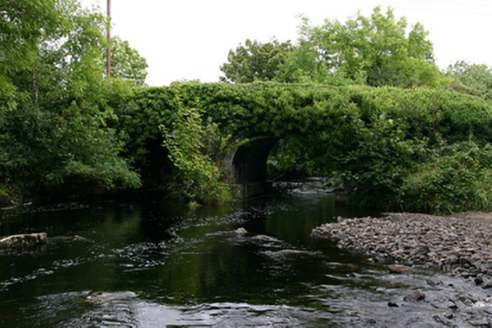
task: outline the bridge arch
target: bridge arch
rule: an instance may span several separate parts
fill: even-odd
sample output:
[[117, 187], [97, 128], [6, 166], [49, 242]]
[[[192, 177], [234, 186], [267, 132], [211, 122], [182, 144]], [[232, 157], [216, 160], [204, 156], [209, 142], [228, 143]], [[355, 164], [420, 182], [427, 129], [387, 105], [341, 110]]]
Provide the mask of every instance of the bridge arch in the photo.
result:
[[231, 150], [225, 157], [224, 162], [226, 169], [229, 183], [237, 188], [238, 195], [242, 198], [248, 198], [265, 193], [269, 187], [267, 181], [267, 159], [271, 150], [278, 141], [278, 138], [267, 136], [254, 139], [238, 147]]

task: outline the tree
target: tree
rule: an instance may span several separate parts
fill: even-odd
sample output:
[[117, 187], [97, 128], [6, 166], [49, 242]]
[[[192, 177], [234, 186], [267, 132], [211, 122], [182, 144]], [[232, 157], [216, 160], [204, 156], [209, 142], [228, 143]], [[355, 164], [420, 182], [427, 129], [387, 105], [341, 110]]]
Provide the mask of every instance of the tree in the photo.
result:
[[[136, 86], [140, 86], [144, 84], [146, 79], [148, 66], [145, 58], [141, 56], [137, 50], [130, 47], [129, 41], [123, 41], [118, 37], [113, 37], [111, 40], [111, 77], [118, 78], [129, 81]], [[102, 68], [106, 71], [107, 52], [104, 51], [104, 57], [101, 64], [104, 68]]]
[[457, 61], [454, 65], [450, 65], [447, 70], [447, 73], [452, 75], [456, 79], [451, 83], [452, 88], [460, 92], [474, 95], [482, 97], [488, 102], [492, 101], [492, 72], [489, 67], [483, 64], [471, 64], [464, 61]]
[[387, 86], [410, 87], [414, 85], [438, 85], [440, 81], [440, 71], [433, 62], [432, 43], [426, 38], [428, 34], [421, 24], [416, 24], [411, 31], [407, 34], [406, 30], [407, 24], [405, 17], [396, 22], [392, 9], [388, 9], [387, 14], [382, 14], [380, 7], [376, 7], [373, 13], [369, 18], [362, 16], [359, 12], [356, 18], [348, 21], [344, 24], [337, 20], [333, 21], [326, 20], [322, 26], [317, 27], [311, 26], [309, 20], [304, 17], [299, 31], [300, 35], [299, 46], [290, 55], [286, 63], [286, 70], [301, 80], [330, 83], [334, 78], [342, 81], [347, 80], [374, 86]]
[[116, 81], [104, 79], [97, 61], [105, 42], [106, 19], [100, 14], [82, 9], [77, 0], [4, 0], [0, 5], [0, 174], [0, 194], [12, 198], [34, 192], [41, 192], [48, 189], [53, 190], [63, 187], [72, 187], [75, 193], [84, 188], [112, 188], [116, 186], [136, 186], [140, 184], [138, 175], [131, 171], [127, 162], [118, 156], [121, 146], [112, 130], [106, 127], [106, 120], [112, 115], [107, 101], [113, 91], [125, 92], [124, 85]]
[[292, 77], [285, 75], [282, 70], [282, 66], [285, 61], [294, 48], [290, 41], [279, 43], [276, 39], [264, 44], [255, 40], [251, 41], [247, 39], [244, 46], [238, 46], [235, 51], [230, 50], [228, 57], [228, 63], [224, 63], [220, 68], [226, 77], [221, 77], [220, 81], [224, 82], [241, 83], [247, 83], [257, 81], [270, 81], [293, 82]]

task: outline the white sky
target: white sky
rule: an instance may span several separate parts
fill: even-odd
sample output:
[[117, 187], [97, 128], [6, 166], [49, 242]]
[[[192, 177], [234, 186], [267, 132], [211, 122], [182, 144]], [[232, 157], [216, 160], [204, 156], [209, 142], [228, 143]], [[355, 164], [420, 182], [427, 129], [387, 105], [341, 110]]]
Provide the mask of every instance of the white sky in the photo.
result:
[[[324, 19], [345, 21], [354, 17], [359, 9], [365, 17], [369, 15], [374, 7], [381, 5], [384, 13], [388, 6], [393, 8], [396, 18], [406, 17], [410, 27], [417, 22], [422, 23], [425, 29], [430, 32], [429, 39], [433, 42], [436, 62], [441, 69], [459, 60], [464, 60], [472, 63], [492, 65], [492, 43], [489, 38], [492, 31], [492, 1], [488, 0], [246, 0], [137, 0], [111, 0], [112, 34], [129, 41], [130, 45], [147, 59], [148, 69], [147, 83], [152, 86], [168, 85], [173, 81], [184, 79], [198, 79], [204, 82], [217, 82], [222, 74], [219, 67], [227, 61], [228, 52], [249, 39], [261, 42], [269, 42], [273, 36], [280, 42], [290, 40], [294, 42], [298, 39], [297, 28], [300, 23], [299, 14], [309, 17], [313, 25], [321, 25]], [[105, 14], [108, 0], [80, 0], [84, 6], [98, 5]]]

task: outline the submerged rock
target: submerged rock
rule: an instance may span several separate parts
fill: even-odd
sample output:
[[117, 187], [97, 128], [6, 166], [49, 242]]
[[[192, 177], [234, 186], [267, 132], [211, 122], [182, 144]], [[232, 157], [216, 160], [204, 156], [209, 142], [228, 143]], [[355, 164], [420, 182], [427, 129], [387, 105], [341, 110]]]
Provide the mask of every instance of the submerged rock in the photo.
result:
[[89, 242], [93, 242], [93, 241], [81, 236], [77, 235], [73, 235], [72, 237], [73, 241]]
[[312, 252], [302, 250], [290, 249], [284, 249], [282, 250], [273, 252], [273, 254], [278, 255], [310, 255], [314, 253]]
[[81, 300], [88, 303], [99, 304], [101, 304], [113, 301], [118, 300], [132, 299], [137, 297], [138, 295], [135, 293], [130, 291], [124, 292], [105, 292], [97, 291], [99, 292], [94, 292], [90, 293], [85, 299]]

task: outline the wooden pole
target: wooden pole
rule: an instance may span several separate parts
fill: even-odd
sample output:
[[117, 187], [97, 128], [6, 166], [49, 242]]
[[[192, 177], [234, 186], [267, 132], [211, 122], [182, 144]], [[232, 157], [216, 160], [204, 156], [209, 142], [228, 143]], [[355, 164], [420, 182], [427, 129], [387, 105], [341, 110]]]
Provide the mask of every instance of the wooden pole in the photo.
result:
[[111, 0], [107, 0], [107, 10], [108, 24], [107, 43], [108, 41], [107, 54], [107, 77], [110, 77], [111, 73]]

